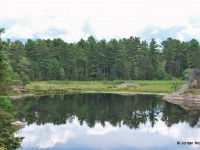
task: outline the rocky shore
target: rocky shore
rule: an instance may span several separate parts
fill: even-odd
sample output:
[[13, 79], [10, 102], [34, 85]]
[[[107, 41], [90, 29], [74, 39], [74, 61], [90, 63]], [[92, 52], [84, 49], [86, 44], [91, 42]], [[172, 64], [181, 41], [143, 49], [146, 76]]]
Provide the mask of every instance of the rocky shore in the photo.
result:
[[193, 93], [186, 93], [185, 91], [190, 88], [189, 87], [188, 84], [183, 85], [178, 91], [177, 91], [173, 93], [165, 95], [163, 98], [164, 100], [174, 104], [180, 105], [182, 107], [186, 109], [200, 109], [200, 89], [195, 89], [195, 92]]

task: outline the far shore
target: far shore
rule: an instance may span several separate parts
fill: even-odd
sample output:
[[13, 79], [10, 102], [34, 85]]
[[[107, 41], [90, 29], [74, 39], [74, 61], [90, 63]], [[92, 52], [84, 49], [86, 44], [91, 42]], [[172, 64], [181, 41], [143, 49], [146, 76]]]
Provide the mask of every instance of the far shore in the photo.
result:
[[[187, 81], [179, 80], [171, 80], [167, 81], [159, 80], [117, 80], [113, 81], [43, 81], [33, 82], [31, 83], [26, 85], [23, 90], [20, 86], [19, 90], [15, 88], [18, 91], [9, 96], [12, 99], [16, 99], [34, 96], [40, 95], [57, 94], [65, 94], [86, 93], [110, 93], [122, 95], [148, 94], [161, 95], [163, 96], [167, 94], [167, 93], [171, 93], [186, 83], [187, 83]], [[25, 92], [23, 91], [29, 91], [27, 92], [23, 93]]]
[[175, 80], [165, 81], [159, 80], [161, 81], [147, 81], [141, 80], [134, 81], [136, 80], [130, 80], [124, 81], [120, 81], [47, 81], [33, 82], [30, 84], [26, 85], [25, 90], [30, 91], [27, 93], [15, 93], [8, 97], [12, 100], [21, 99], [31, 97], [47, 95], [70, 94], [98, 93], [107, 94], [116, 94], [126, 96], [141, 94], [158, 95], [163, 96], [163, 100], [167, 101], [174, 104], [179, 105], [186, 109], [200, 109], [200, 90], [195, 90], [198, 91], [196, 94], [192, 93], [185, 93], [188, 87], [187, 81]]
[[129, 96], [141, 94], [146, 95], [158, 95], [163, 96], [167, 94], [168, 93], [157, 93], [141, 92], [104, 92], [90, 91], [86, 91], [88, 92], [80, 93], [57, 93], [41, 94], [22, 94], [10, 96], [8, 97], [12, 100], [23, 99], [25, 98], [39, 96], [50, 95], [54, 95], [54, 94], [56, 95], [59, 94], [57, 95], [62, 94], [116, 94], [124, 96]]

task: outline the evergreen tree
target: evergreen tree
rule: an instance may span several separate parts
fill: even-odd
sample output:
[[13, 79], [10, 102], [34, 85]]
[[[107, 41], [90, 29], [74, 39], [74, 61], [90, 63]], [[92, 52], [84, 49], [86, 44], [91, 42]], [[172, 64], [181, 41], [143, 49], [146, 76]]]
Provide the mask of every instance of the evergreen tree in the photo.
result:
[[158, 59], [159, 55], [159, 52], [158, 45], [155, 40], [156, 39], [152, 39], [149, 46], [149, 51], [150, 63], [152, 67], [151, 66], [152, 71], [151, 69], [152, 75], [152, 79], [158, 78], [157, 77], [157, 75], [159, 67], [159, 57]]
[[5, 55], [2, 48], [2, 43], [0, 40], [0, 86], [1, 84], [0, 89], [0, 94], [4, 93], [5, 92], [7, 88], [7, 83], [8, 85], [7, 80], [7, 75], [6, 70], [7, 72], [7, 67], [8, 67], [6, 62], [5, 59]]
[[21, 83], [24, 85], [30, 82], [30, 80], [28, 76], [28, 75], [30, 71], [30, 64], [26, 57], [22, 57], [19, 61], [17, 68], [17, 72], [19, 75]]
[[[8, 62], [7, 62], [5, 53], [4, 48], [3, 42], [2, 41], [0, 37], [0, 95], [6, 93], [9, 87], [9, 76], [8, 72], [9, 70], [8, 66], [9, 68]], [[4, 29], [0, 28], [0, 36], [4, 31]]]
[[188, 62], [189, 68], [200, 68], [200, 57], [199, 59], [200, 55], [200, 49], [199, 42], [197, 40], [193, 39], [189, 42], [188, 53]]
[[186, 57], [187, 59], [186, 47], [185, 43], [182, 43], [178, 40], [170, 38], [166, 39], [168, 40], [162, 42], [163, 48], [163, 54], [164, 60], [163, 65], [166, 72], [175, 77], [180, 77], [182, 73], [186, 68], [187, 70], [187, 64]]
[[[7, 64], [7, 68], [10, 68], [10, 77], [13, 77], [17, 74], [12, 74], [12, 69], [19, 75], [21, 80], [28, 80], [29, 79], [33, 81], [42, 80], [98, 80], [131, 79], [135, 80], [139, 79], [143, 80], [145, 79], [149, 80], [156, 79], [170, 79], [171, 76], [180, 78], [185, 70], [189, 68], [199, 68], [200, 60], [199, 58], [200, 54], [200, 49], [198, 41], [194, 39], [189, 42], [180, 42], [179, 40], [170, 38], [162, 42], [162, 49], [159, 50], [159, 46], [153, 38], [149, 44], [145, 41], [143, 41], [138, 37], [123, 38], [119, 40], [113, 39], [109, 41], [104, 40], [98, 41], [92, 36], [91, 36], [86, 40], [81, 39], [78, 43], [67, 43], [61, 39], [45, 40], [40, 39], [34, 40], [30, 39], [24, 44], [19, 41], [12, 42], [9, 40], [6, 42], [1, 41], [1, 50], [3, 45], [3, 50], [1, 53], [3, 59], [4, 65]], [[6, 62], [6, 54], [9, 60], [10, 61]], [[28, 71], [22, 70], [27, 68], [28, 68]], [[8, 66], [10, 62], [11, 67]], [[5, 31], [1, 29], [0, 31]]]
[[16, 42], [10, 42], [7, 50], [8, 52], [8, 59], [10, 60], [9, 62], [15, 72], [17, 72], [17, 67], [22, 56], [23, 57], [25, 53], [25, 52], [23, 43], [19, 41], [14, 41]]

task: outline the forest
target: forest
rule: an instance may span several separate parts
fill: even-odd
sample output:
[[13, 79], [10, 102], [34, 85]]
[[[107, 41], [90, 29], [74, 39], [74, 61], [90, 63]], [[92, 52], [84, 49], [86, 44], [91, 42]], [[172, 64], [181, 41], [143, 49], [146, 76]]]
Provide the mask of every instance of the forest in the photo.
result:
[[[92, 35], [86, 40], [82, 39], [75, 43], [68, 43], [59, 38], [51, 39], [29, 39], [24, 43], [20, 41], [16, 41], [12, 42], [11, 40], [4, 41], [0, 39], [0, 80], [1, 88], [12, 81], [12, 84], [26, 84], [32, 81], [63, 80], [82, 80], [86, 81], [97, 80], [169, 80], [175, 78], [184, 78], [185, 75], [190, 68], [200, 68], [200, 47], [199, 42], [195, 39], [188, 41], [181, 41], [177, 39], [169, 38], [158, 44], [156, 40], [152, 39], [149, 43], [139, 37], [133, 37], [118, 39], [112, 39], [108, 41], [104, 39], [98, 41]], [[4, 29], [0, 28], [0, 33], [4, 33]]]

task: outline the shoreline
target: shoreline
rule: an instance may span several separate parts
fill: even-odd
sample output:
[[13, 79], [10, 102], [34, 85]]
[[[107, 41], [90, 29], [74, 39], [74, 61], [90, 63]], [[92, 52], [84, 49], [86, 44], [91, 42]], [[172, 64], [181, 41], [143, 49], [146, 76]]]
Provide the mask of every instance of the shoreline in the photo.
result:
[[193, 109], [200, 109], [200, 95], [198, 94], [196, 94], [184, 93], [185, 90], [189, 89], [188, 86], [188, 84], [183, 85], [178, 91], [177, 91], [173, 93], [165, 95], [162, 99], [166, 101], [180, 106], [183, 107], [183, 108], [188, 110]]
[[97, 93], [108, 94], [116, 94], [126, 96], [137, 95], [137, 94], [152, 95], [159, 95], [163, 96], [167, 94], [168, 93], [162, 93], [148, 92], [114, 92], [116, 91], [110, 92], [105, 92], [101, 91], [103, 92], [99, 91], [101, 92], [97, 91], [89, 91], [84, 93], [89, 93], [87, 94], [91, 93], [95, 93], [99, 94]]
[[114, 92], [116, 91], [111, 92], [95, 91], [84, 91], [86, 92], [82, 92], [66, 93], [67, 92], [59, 93], [48, 93], [32, 94], [33, 93], [29, 94], [23, 94], [11, 96], [7, 96], [9, 97], [9, 99], [13, 100], [22, 99], [30, 97], [38, 96], [51, 95], [67, 94], [115, 94], [125, 96], [129, 96], [141, 94], [146, 95], [156, 95], [163, 96], [167, 94], [168, 93], [163, 93], [147, 92]]
[[21, 95], [8, 96], [10, 100], [14, 100], [26, 98], [35, 96], [37, 95], [31, 94], [19, 94]]
[[71, 94], [97, 93], [103, 93], [108, 94], [106, 93], [128, 96], [139, 94], [143, 94], [158, 95], [164, 96], [169, 95], [169, 93], [173, 92], [177, 86], [179, 87], [186, 83], [186, 81], [176, 80], [169, 80], [171, 81], [165, 80], [166, 81], [154, 80], [149, 81], [147, 80], [136, 80], [124, 81], [120, 81], [116, 80], [118, 81], [42, 81], [32, 82], [24, 87], [20, 87], [14, 86], [13, 88], [13, 92], [15, 93], [10, 93], [9, 98], [12, 99], [20, 99], [28, 97], [47, 95]]

